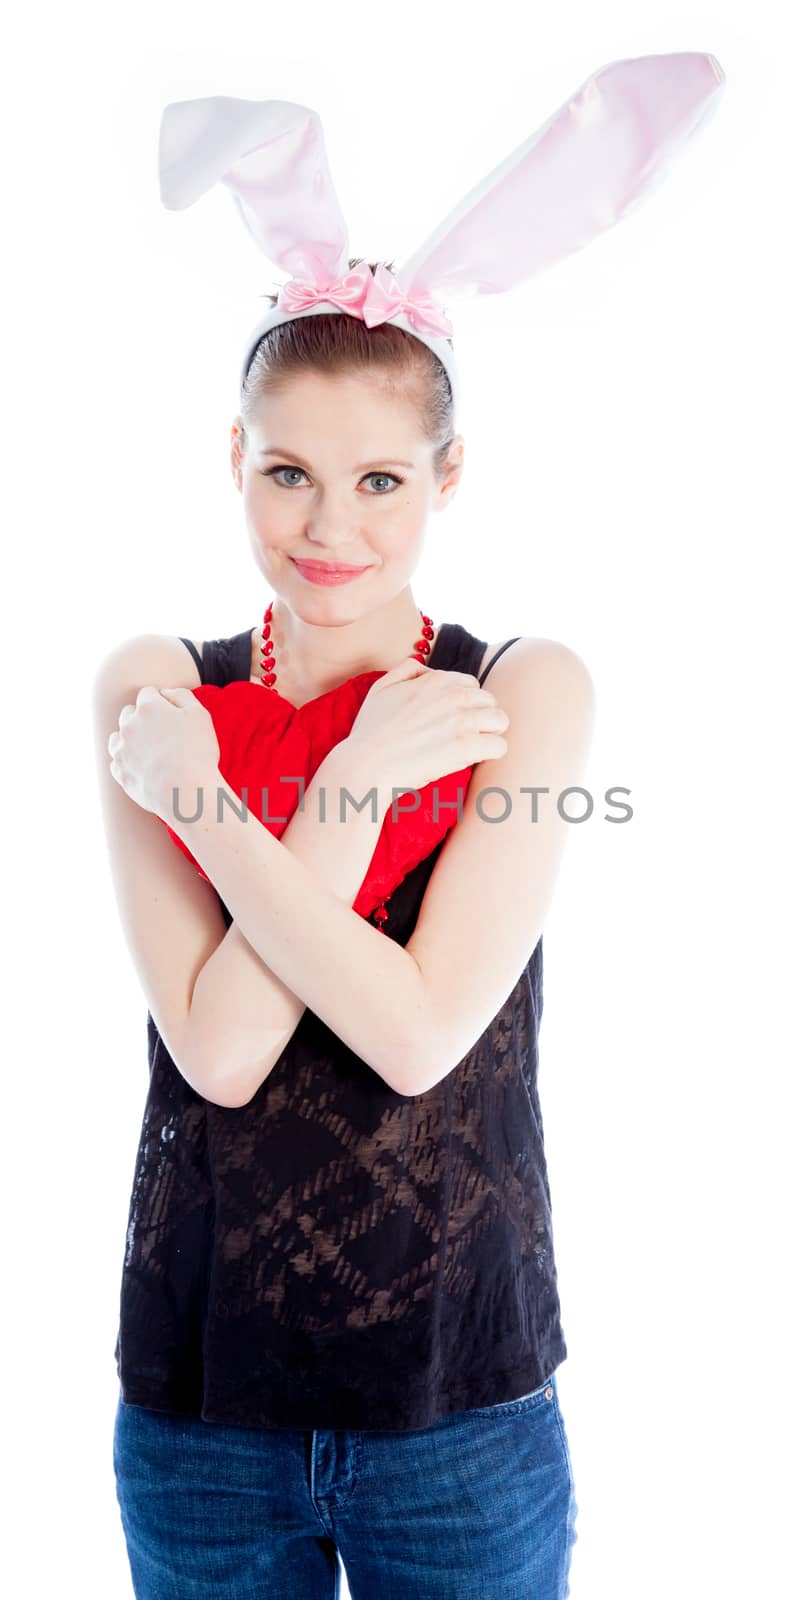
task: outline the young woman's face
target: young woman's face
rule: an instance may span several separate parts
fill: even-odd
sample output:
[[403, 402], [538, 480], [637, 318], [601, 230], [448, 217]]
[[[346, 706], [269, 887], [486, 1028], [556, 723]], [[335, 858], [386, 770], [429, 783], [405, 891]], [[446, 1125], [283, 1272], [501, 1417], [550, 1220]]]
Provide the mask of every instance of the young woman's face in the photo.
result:
[[[307, 374], [294, 378], [280, 391], [262, 399], [257, 422], [247, 430], [247, 446], [243, 454], [234, 435], [232, 454], [233, 475], [243, 495], [247, 526], [256, 561], [270, 587], [300, 613], [309, 597], [350, 611], [353, 597], [370, 607], [388, 600], [406, 585], [420, 558], [429, 513], [443, 509], [455, 492], [461, 469], [463, 445], [459, 434], [452, 445], [450, 469], [442, 482], [433, 478], [431, 445], [421, 435], [414, 407], [377, 377]], [[323, 586], [309, 580], [295, 563], [303, 561], [347, 565], [368, 569], [350, 583]]]

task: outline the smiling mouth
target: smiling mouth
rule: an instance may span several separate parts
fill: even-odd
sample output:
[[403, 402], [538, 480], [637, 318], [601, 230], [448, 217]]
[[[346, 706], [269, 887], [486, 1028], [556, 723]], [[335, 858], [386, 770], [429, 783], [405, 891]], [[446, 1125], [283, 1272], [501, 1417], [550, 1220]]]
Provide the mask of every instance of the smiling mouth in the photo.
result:
[[294, 563], [300, 565], [323, 572], [347, 572], [367, 570], [367, 566], [346, 564], [321, 562], [316, 560], [306, 560], [302, 558], [291, 558]]

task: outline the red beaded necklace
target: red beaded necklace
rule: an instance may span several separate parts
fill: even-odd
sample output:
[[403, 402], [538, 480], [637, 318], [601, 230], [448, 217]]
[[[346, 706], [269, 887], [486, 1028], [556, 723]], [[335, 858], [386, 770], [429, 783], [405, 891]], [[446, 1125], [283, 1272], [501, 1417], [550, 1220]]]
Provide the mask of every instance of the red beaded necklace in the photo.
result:
[[[272, 600], [266, 608], [263, 619], [261, 653], [261, 682], [264, 687], [279, 692], [275, 689], [276, 681], [274, 649], [274, 642], [271, 636], [272, 611], [274, 602]], [[434, 634], [434, 626], [429, 616], [420, 613], [422, 623], [421, 638], [416, 641], [411, 655], [423, 663], [432, 650], [430, 642]], [[373, 911], [370, 919], [379, 930], [384, 932], [388, 917], [387, 900], [391, 897], [385, 897]]]

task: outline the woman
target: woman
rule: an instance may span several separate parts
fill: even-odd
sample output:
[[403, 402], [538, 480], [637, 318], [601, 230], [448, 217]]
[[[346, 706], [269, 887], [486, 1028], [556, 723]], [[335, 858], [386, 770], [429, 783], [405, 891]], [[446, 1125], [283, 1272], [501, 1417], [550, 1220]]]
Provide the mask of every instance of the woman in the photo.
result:
[[[530, 636], [489, 643], [458, 623], [433, 624], [410, 590], [431, 514], [445, 510], [459, 487], [464, 458], [449, 327], [431, 293], [436, 284], [490, 293], [510, 287], [619, 219], [715, 100], [723, 76], [714, 56], [683, 54], [612, 63], [467, 197], [400, 270], [351, 260], [314, 113], [285, 102], [196, 101], [169, 107], [161, 142], [162, 195], [180, 208], [222, 176], [263, 250], [294, 274], [246, 352], [230, 454], [257, 567], [273, 596], [258, 627], [206, 642], [141, 635], [110, 652], [94, 686], [98, 765], [114, 881], [127, 939], [148, 998], [149, 1084], [134, 1178], [121, 1289], [113, 1461], [136, 1596], [336, 1596], [342, 1560], [353, 1600], [567, 1595], [577, 1504], [555, 1373], [565, 1359], [537, 1078], [544, 925], [567, 837], [567, 789], [583, 781], [596, 713], [591, 678], [568, 645]], [[275, 728], [276, 783], [309, 787], [280, 834], [256, 824], [223, 770], [218, 718], [235, 705], [239, 733], [254, 709], [261, 728]], [[457, 816], [385, 821], [392, 801], [465, 774]], [[360, 900], [386, 836], [427, 841], [364, 915]]]
[[[451, 503], [463, 471], [464, 439], [454, 434], [449, 383], [433, 353], [390, 324], [369, 330], [352, 316], [294, 319], [266, 335], [253, 359], [232, 433], [231, 461], [258, 570], [275, 597], [270, 628], [277, 693], [298, 708], [362, 672], [380, 672], [348, 734], [324, 761], [280, 840], [206, 803], [220, 777], [212, 718], [191, 693], [201, 677], [184, 640], [142, 636], [112, 651], [96, 677], [96, 722], [106, 825], [123, 926], [149, 1001], [150, 1084], [132, 1194], [116, 1355], [121, 1384], [115, 1434], [117, 1486], [136, 1593], [247, 1594], [259, 1573], [287, 1597], [336, 1593], [339, 1551], [354, 1595], [496, 1593], [563, 1595], [577, 1510], [554, 1370], [564, 1358], [536, 1077], [543, 925], [568, 832], [554, 797], [583, 778], [594, 715], [593, 685], [581, 659], [565, 645], [533, 637], [487, 643], [456, 623], [434, 628], [425, 666], [410, 659], [423, 627], [411, 589], [430, 515]], [[363, 920], [351, 908], [377, 842], [370, 809], [339, 811], [336, 789], [358, 797], [377, 787], [381, 823], [392, 795], [474, 765], [458, 823], [386, 901], [387, 921]], [[199, 647], [206, 682], [263, 681], [261, 626]], [[167, 797], [176, 783], [184, 800], [200, 783], [206, 802], [201, 824], [177, 823]], [[295, 563], [305, 558], [364, 569], [346, 583], [320, 584]], [[168, 818], [212, 880], [201, 878], [161, 825]], [[523, 785], [543, 787], [534, 823]], [[325, 821], [314, 798], [321, 779], [328, 793]]]

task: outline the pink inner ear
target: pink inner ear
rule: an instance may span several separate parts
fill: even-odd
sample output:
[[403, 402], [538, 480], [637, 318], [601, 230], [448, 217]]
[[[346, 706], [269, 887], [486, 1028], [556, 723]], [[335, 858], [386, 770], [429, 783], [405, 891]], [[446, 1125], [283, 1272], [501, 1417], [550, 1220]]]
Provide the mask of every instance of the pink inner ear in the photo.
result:
[[[304, 777], [306, 787], [329, 751], [348, 736], [372, 683], [383, 673], [371, 672], [360, 675], [297, 708], [277, 692], [251, 682], [234, 682], [223, 687], [202, 685], [192, 691], [211, 716], [220, 748], [219, 771], [240, 799], [246, 789], [246, 804], [255, 823], [260, 822], [279, 839], [299, 803], [298, 774]], [[434, 850], [457, 820], [456, 804], [459, 790], [464, 798], [473, 768], [468, 767], [430, 783], [421, 790], [416, 810], [400, 810], [395, 820], [390, 809], [381, 828], [369, 868], [353, 905], [364, 918], [401, 883], [408, 873]], [[209, 881], [183, 840], [164, 822], [175, 844]], [[216, 793], [201, 796], [204, 807], [216, 808]], [[182, 797], [182, 810], [194, 812], [195, 797]], [[436, 790], [440, 812], [434, 815]], [[408, 791], [406, 806], [414, 802]]]

